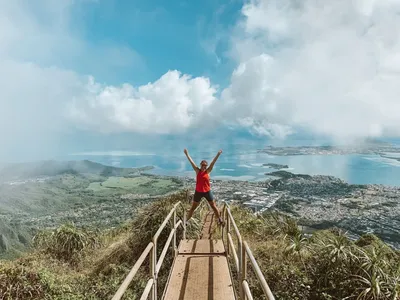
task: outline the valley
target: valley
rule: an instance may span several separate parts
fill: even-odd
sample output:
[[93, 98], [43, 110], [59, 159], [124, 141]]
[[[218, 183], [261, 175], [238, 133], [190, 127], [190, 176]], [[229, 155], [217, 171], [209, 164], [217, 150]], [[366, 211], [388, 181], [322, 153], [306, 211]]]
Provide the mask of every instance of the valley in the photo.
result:
[[[8, 180], [0, 182], [0, 257], [5, 258], [15, 258], [28, 249], [32, 238], [38, 230], [54, 228], [63, 224], [71, 222], [78, 226], [93, 228], [99, 230], [116, 227], [132, 219], [143, 205], [181, 189], [187, 189], [193, 194], [195, 183], [194, 177], [180, 177], [155, 175], [147, 173], [152, 167], [140, 168], [114, 168], [82, 160], [80, 163], [66, 163], [63, 169], [58, 162], [59, 173], [49, 172], [38, 171], [35, 177], [33, 172], [21, 172], [21, 177], [14, 172], [12, 181], [9, 176], [1, 175]], [[312, 176], [279, 170], [269, 173], [265, 181], [254, 182], [231, 180], [211, 180], [212, 188], [218, 203], [222, 201], [242, 204], [258, 214], [268, 211], [279, 211], [297, 219], [300, 226], [307, 232], [315, 230], [336, 227], [346, 230], [349, 236], [355, 239], [365, 233], [373, 233], [395, 248], [400, 248], [400, 188], [377, 185], [352, 185], [332, 176]]]
[[[59, 169], [59, 174], [52, 170], [53, 174], [49, 176], [48, 171], [37, 167], [35, 173], [29, 165], [19, 174], [14, 171], [12, 181], [10, 175], [2, 174], [2, 178], [8, 179], [0, 183], [0, 258], [12, 258], [17, 257], [29, 248], [32, 237], [40, 230], [54, 228], [70, 221], [76, 225], [98, 229], [111, 228], [119, 225], [132, 219], [141, 206], [182, 187], [181, 181], [172, 179], [156, 178], [149, 175], [141, 175], [141, 172], [152, 169], [148, 167], [136, 169], [130, 168], [114, 168], [86, 161], [72, 164], [65, 162], [65, 168]], [[56, 163], [57, 168], [60, 163]]]

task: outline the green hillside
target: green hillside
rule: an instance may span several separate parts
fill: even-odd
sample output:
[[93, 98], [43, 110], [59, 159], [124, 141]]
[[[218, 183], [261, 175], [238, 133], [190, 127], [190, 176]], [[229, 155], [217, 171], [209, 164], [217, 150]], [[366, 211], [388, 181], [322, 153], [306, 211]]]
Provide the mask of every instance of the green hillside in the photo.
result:
[[[295, 221], [283, 215], [267, 213], [256, 216], [242, 206], [232, 206], [232, 212], [240, 231], [249, 244], [276, 299], [398, 299], [400, 292], [400, 254], [386, 245], [373, 235], [365, 235], [353, 243], [341, 231], [333, 229], [315, 232], [312, 236], [302, 235]], [[186, 199], [186, 193], [182, 191], [154, 202], [141, 208], [133, 220], [111, 230], [95, 231], [82, 227], [66, 224], [50, 231], [43, 231], [35, 237], [35, 247], [32, 252], [14, 261], [0, 261], [0, 295], [5, 299], [110, 299], [116, 291], [176, 201]], [[128, 289], [126, 299], [138, 299], [146, 284], [148, 271], [146, 263], [139, 271], [137, 279]], [[168, 251], [166, 259], [160, 273], [159, 284], [160, 292], [166, 280], [172, 260], [172, 252]], [[261, 288], [256, 282], [254, 276], [249, 269], [251, 277], [249, 283], [255, 299], [263, 299]], [[200, 215], [196, 213], [194, 223], [189, 227], [188, 238], [195, 238], [200, 230]], [[159, 239], [159, 245], [163, 245], [170, 233], [165, 229]], [[216, 235], [220, 234], [219, 229], [215, 228]], [[182, 218], [182, 210], [177, 214]]]
[[9, 178], [0, 183], [0, 258], [15, 258], [28, 249], [33, 235], [38, 230], [46, 228], [54, 228], [66, 222], [73, 222], [78, 225], [100, 228], [110, 228], [132, 218], [137, 208], [177, 188], [182, 187], [182, 183], [178, 180], [146, 175], [140, 175], [142, 171], [151, 169], [151, 167], [139, 168], [115, 168], [88, 161], [63, 162], [47, 161], [38, 163], [9, 165], [0, 171], [0, 178]]
[[111, 166], [107, 166], [87, 160], [77, 161], [61, 161], [49, 160], [47, 161], [25, 163], [20, 163], [8, 164], [0, 167], [0, 181], [13, 180], [19, 180], [28, 179], [33, 177], [46, 176], [55, 176], [65, 174], [72, 174], [76, 175], [81, 174], [90, 174], [102, 176], [125, 176], [134, 175], [139, 172], [152, 169], [151, 166], [140, 168], [120, 168]]
[[[140, 174], [145, 168], [139, 169], [110, 167], [88, 161], [72, 162], [47, 161], [35, 164], [7, 166], [1, 170], [2, 178], [9, 178], [0, 182], [0, 259], [0, 299], [110, 299], [156, 231], [174, 203], [179, 200], [186, 202], [185, 181], [171, 177]], [[358, 241], [351, 241], [339, 229], [317, 230], [311, 235], [304, 234], [294, 219], [277, 212], [266, 212], [257, 216], [240, 204], [232, 206], [232, 212], [242, 235], [249, 244], [273, 292], [278, 299], [398, 299], [400, 294], [400, 254], [373, 235], [363, 235]], [[130, 286], [127, 296], [137, 300], [146, 283], [147, 268], [143, 267], [136, 282]], [[171, 252], [169, 251], [160, 274], [160, 291], [168, 276], [169, 267], [172, 262]], [[201, 215], [196, 215], [188, 233], [188, 238], [196, 238], [200, 228]], [[346, 188], [342, 182], [334, 181], [325, 192], [337, 195]], [[254, 299], [263, 299], [261, 289], [252, 276], [249, 283], [254, 293]], [[274, 189], [295, 189], [298, 195], [302, 190], [298, 188], [304, 183], [300, 182], [296, 185], [275, 187]], [[159, 240], [160, 246], [168, 238], [165, 230]], [[274, 175], [291, 176], [288, 172], [280, 171]], [[214, 228], [217, 237], [220, 229]], [[182, 211], [177, 215], [182, 218]]]

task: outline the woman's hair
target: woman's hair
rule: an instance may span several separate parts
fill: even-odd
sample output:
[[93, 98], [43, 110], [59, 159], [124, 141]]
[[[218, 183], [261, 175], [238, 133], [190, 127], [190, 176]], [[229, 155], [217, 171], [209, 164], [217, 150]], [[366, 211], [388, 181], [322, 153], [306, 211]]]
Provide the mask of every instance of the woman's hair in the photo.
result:
[[203, 163], [204, 163], [208, 165], [207, 161], [206, 160], [202, 160], [200, 163], [201, 166]]

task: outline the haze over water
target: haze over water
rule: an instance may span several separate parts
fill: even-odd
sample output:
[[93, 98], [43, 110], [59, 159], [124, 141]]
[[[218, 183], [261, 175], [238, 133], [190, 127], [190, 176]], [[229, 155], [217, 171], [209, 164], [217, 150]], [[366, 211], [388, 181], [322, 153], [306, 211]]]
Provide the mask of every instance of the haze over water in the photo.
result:
[[[331, 175], [342, 179], [349, 183], [356, 184], [381, 184], [395, 186], [400, 186], [400, 162], [390, 159], [383, 158], [377, 155], [308, 155], [286, 156], [273, 156], [263, 153], [257, 153], [257, 149], [262, 149], [265, 145], [254, 143], [234, 143], [223, 145], [223, 152], [214, 168], [212, 175], [212, 179], [246, 180], [253, 181], [264, 180], [268, 177], [264, 174], [276, 170], [261, 165], [267, 163], [276, 163], [290, 166], [287, 171], [297, 173], [315, 175]], [[170, 149], [160, 153], [140, 153], [111, 151], [113, 152], [79, 153], [69, 156], [68, 159], [87, 159], [108, 165], [123, 167], [137, 167], [151, 165], [156, 167], [148, 173], [163, 175], [185, 176], [194, 177], [194, 173], [183, 152], [183, 148], [174, 150]], [[206, 148], [189, 149], [191, 157], [198, 164], [202, 159], [206, 159], [210, 162], [218, 150], [215, 146]]]

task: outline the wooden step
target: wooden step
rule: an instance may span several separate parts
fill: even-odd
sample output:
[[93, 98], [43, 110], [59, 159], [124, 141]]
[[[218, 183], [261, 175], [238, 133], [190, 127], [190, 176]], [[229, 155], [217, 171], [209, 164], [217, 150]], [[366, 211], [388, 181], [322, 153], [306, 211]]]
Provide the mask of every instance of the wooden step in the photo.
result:
[[212, 229], [214, 221], [214, 214], [211, 210], [210, 212], [208, 212], [204, 219], [203, 224], [203, 226], [201, 236], [200, 238], [203, 239], [208, 239], [212, 238]]
[[[198, 246], [196, 242], [185, 242], [180, 247], [183, 251], [194, 252], [193, 254], [179, 254], [175, 260], [164, 299], [169, 300], [217, 300], [221, 299], [226, 300], [234, 300], [235, 296], [229, 270], [226, 256], [222, 252], [204, 253], [210, 250], [214, 250], [221, 251], [220, 242], [216, 242], [214, 247], [214, 243], [205, 243]], [[189, 247], [192, 243], [192, 248]]]
[[201, 239], [199, 240], [189, 239], [191, 240], [183, 240], [180, 242], [178, 254], [212, 254], [216, 255], [220, 254], [224, 255], [225, 251], [224, 246], [222, 240]]

